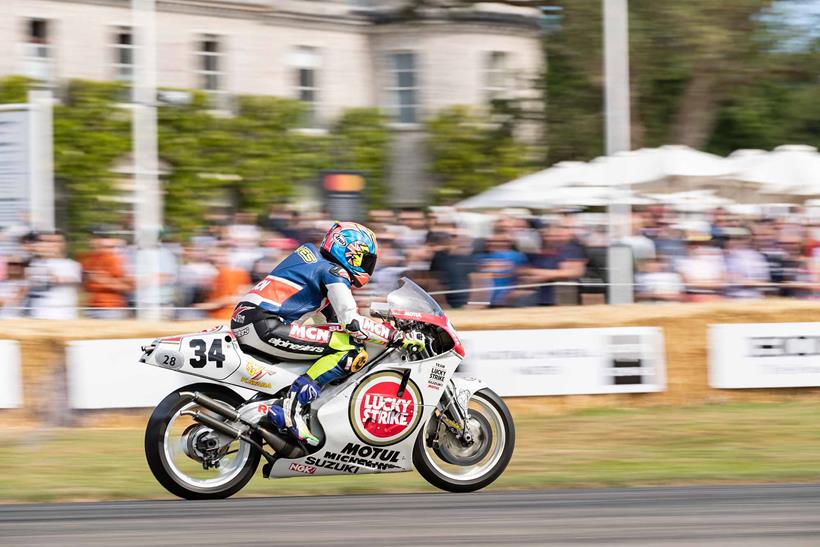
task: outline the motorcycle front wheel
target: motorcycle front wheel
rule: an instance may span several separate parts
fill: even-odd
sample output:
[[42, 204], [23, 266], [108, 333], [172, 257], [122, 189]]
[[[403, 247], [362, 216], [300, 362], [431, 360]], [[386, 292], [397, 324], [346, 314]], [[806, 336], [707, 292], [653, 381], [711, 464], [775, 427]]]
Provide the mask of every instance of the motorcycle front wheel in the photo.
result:
[[261, 455], [257, 449], [246, 442], [238, 440], [220, 450], [216, 465], [203, 465], [210, 443], [215, 443], [212, 430], [196, 422], [189, 416], [181, 414], [186, 411], [199, 411], [218, 418], [215, 414], [199, 406], [189, 398], [180, 396], [181, 392], [197, 392], [235, 407], [243, 403], [245, 399], [224, 386], [200, 383], [187, 386], [171, 393], [156, 407], [149, 420], [145, 436], [145, 453], [149, 467], [157, 481], [171, 493], [179, 497], [192, 500], [227, 498], [242, 489], [253, 476], [258, 466]]
[[508, 408], [501, 398], [489, 388], [474, 392], [468, 403], [468, 422], [473, 441], [465, 444], [435, 413], [417, 439], [413, 453], [413, 463], [418, 472], [431, 484], [441, 489], [452, 492], [471, 492], [485, 487], [495, 481], [503, 472], [511, 459], [515, 442], [515, 433], [513, 420]]

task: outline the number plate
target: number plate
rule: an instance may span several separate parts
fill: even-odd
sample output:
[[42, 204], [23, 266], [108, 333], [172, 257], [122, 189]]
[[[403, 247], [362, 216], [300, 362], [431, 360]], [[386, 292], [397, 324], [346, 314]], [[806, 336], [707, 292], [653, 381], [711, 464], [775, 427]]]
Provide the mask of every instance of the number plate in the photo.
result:
[[158, 347], [154, 353], [155, 359], [157, 364], [163, 367], [173, 369], [179, 369], [185, 360], [180, 352], [173, 348]]
[[242, 364], [241, 354], [232, 333], [225, 328], [217, 330], [178, 336], [159, 344], [151, 358], [151, 364], [216, 380], [224, 380], [236, 371]]

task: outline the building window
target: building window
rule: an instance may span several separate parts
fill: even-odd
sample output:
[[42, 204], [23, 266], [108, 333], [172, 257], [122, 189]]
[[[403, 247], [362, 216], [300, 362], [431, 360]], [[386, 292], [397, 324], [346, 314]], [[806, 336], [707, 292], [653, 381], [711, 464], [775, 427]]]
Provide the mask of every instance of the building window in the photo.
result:
[[25, 26], [25, 35], [23, 47], [23, 74], [34, 79], [45, 81], [50, 81], [52, 77], [52, 54], [50, 42], [50, 25], [48, 20], [39, 18], [27, 19]]
[[319, 56], [316, 48], [301, 46], [294, 49], [291, 62], [293, 69], [296, 98], [304, 103], [306, 107], [306, 116], [305, 123], [306, 127], [314, 127], [318, 125], [318, 90], [317, 75], [319, 64]]
[[387, 90], [390, 102], [390, 109], [394, 121], [400, 123], [416, 123], [418, 119], [418, 94], [416, 70], [416, 55], [411, 52], [398, 52], [389, 54], [388, 63], [390, 74], [390, 86]]
[[485, 75], [485, 90], [486, 100], [489, 102], [496, 99], [505, 98], [509, 90], [509, 86], [508, 53], [500, 51], [491, 51], [486, 54], [484, 71]]
[[210, 34], [202, 35], [202, 37], [198, 44], [198, 62], [199, 88], [213, 92], [218, 92], [223, 91], [224, 84], [222, 43], [219, 36]]
[[114, 79], [121, 82], [129, 82], [133, 79], [134, 57], [134, 52], [133, 35], [130, 27], [124, 26], [119, 26], [114, 29], [113, 42], [113, 73]]

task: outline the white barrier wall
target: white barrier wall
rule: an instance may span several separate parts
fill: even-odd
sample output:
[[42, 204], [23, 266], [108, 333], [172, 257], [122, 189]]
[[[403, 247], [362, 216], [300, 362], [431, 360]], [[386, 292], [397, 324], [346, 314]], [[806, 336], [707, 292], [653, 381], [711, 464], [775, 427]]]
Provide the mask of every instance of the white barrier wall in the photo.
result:
[[503, 396], [523, 396], [654, 392], [665, 390], [666, 383], [663, 336], [661, 329], [650, 327], [626, 327], [620, 328], [472, 331], [459, 332], [466, 350], [466, 358], [458, 371], [483, 379], [494, 390]]
[[19, 408], [22, 404], [23, 395], [22, 390], [21, 363], [19, 345], [16, 341], [10, 340], [0, 340], [0, 408], [6, 409], [15, 408]]
[[768, 324], [728, 324], [710, 325], [708, 332], [709, 371], [709, 385], [715, 388], [764, 388], [820, 386], [820, 323], [772, 323]]
[[[663, 339], [661, 329], [645, 327], [630, 328], [494, 331], [468, 331], [461, 334], [468, 356], [458, 370], [483, 379], [502, 396], [655, 392], [665, 390], [665, 373]], [[117, 339], [68, 342], [66, 359], [70, 406], [75, 409], [134, 408], [155, 406], [169, 392], [191, 383], [206, 380], [139, 363], [140, 346], [149, 343], [149, 339]]]
[[[66, 364], [70, 407], [78, 409], [125, 408], [153, 407], [157, 405], [169, 392], [196, 382], [209, 382], [208, 380], [140, 363], [141, 346], [150, 343], [153, 339], [114, 339], [110, 340], [89, 340], [68, 342], [66, 350]], [[252, 392], [232, 387], [245, 395]]]

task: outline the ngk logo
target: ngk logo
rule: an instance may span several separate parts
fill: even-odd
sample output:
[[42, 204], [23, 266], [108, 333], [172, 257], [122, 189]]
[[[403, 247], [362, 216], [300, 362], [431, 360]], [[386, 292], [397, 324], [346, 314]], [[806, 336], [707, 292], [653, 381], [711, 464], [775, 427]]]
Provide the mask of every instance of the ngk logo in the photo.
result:
[[316, 467], [297, 463], [290, 463], [289, 470], [291, 471], [308, 474], [315, 474], [316, 471]]
[[368, 377], [356, 390], [351, 398], [350, 409], [351, 424], [361, 440], [371, 445], [381, 446], [395, 444], [408, 436], [418, 425], [423, 409], [423, 403], [419, 389], [413, 381], [409, 380], [403, 392], [399, 395], [401, 375], [395, 372], [381, 372]]

